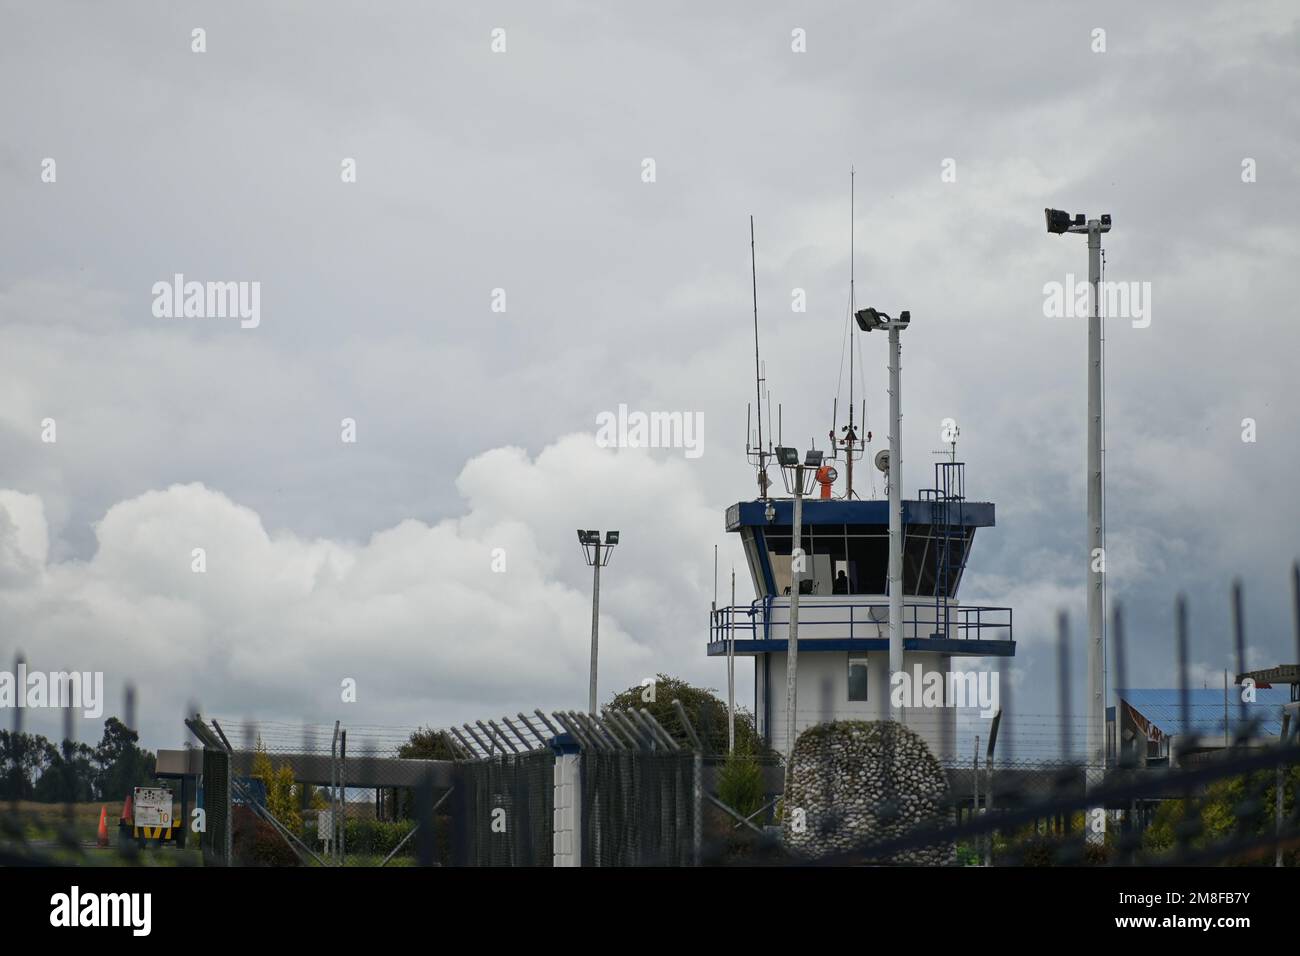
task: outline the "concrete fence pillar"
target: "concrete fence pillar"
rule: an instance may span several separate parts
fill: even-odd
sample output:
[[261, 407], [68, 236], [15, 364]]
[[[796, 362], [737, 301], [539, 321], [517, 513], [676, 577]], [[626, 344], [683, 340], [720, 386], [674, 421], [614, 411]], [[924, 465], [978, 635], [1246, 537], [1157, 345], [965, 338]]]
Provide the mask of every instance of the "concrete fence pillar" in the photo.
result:
[[581, 754], [576, 744], [565, 734], [552, 740], [552, 747], [556, 754], [553, 775], [554, 779], [553, 786], [553, 866], [558, 867], [576, 867], [581, 865], [582, 857], [581, 836]]

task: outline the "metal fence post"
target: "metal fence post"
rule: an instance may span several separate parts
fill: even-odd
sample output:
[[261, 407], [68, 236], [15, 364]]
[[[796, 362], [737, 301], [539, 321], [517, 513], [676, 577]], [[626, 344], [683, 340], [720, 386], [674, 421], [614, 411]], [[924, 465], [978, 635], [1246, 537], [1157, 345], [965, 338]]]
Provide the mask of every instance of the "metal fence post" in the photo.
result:
[[[979, 815], [980, 790], [979, 783], [979, 736], [976, 734], [974, 742], [973, 773], [973, 790], [972, 821], [976, 820]], [[977, 859], [981, 857], [983, 835], [976, 835], [975, 842], [975, 850]]]
[[703, 750], [702, 743], [688, 717], [684, 707], [679, 700], [673, 700], [672, 705], [694, 747], [693, 774], [693, 865], [697, 866], [701, 865], [702, 849], [702, 772]]
[[[1284, 764], [1279, 761], [1275, 771], [1275, 836], [1277, 840], [1275, 848], [1275, 867], [1283, 867], [1283, 806]], [[1280, 730], [1279, 741], [1284, 747], [1288, 739], [1291, 715], [1284, 712]]]
[[340, 738], [339, 771], [340, 786], [339, 791], [340, 816], [338, 824], [339, 828], [339, 864], [345, 863], [346, 849], [346, 775], [345, 767], [346, 753], [346, 730], [342, 730]]

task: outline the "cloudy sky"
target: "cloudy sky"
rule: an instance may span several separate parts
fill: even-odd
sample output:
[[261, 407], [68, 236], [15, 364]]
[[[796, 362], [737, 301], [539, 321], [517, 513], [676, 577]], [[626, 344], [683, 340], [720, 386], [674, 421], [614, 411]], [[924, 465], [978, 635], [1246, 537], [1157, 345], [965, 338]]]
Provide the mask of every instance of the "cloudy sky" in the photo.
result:
[[[1288, 573], [1300, 520], [1296, 402], [1300, 35], [1294, 3], [1002, 4], [480, 4], [246, 3], [2, 4], [0, 50], [0, 667], [22, 650], [34, 668], [104, 670], [112, 711], [126, 680], [137, 685], [145, 744], [178, 745], [181, 712], [402, 727], [585, 704], [591, 587], [573, 529], [619, 527], [624, 539], [602, 584], [602, 693], [661, 671], [725, 688], [724, 665], [703, 655], [715, 543], [749, 599], [738, 542], [722, 531], [724, 507], [754, 491], [742, 448], [753, 373], [749, 217], [755, 216], [761, 333], [770, 386], [790, 437], [825, 436], [838, 393], [849, 281], [849, 169], [856, 167], [856, 300], [914, 316], [904, 340], [904, 490], [927, 485], [943, 418], [957, 419], [971, 495], [996, 501], [998, 524], [978, 540], [962, 596], [1016, 608], [1018, 695], [1027, 712], [1056, 714], [1052, 618], [1064, 608], [1083, 632], [1086, 321], [1045, 316], [1044, 284], [1087, 275], [1083, 240], [1044, 234], [1043, 206], [1111, 215], [1106, 278], [1150, 286], [1149, 322], [1107, 322], [1108, 583], [1130, 611], [1134, 684], [1173, 686], [1172, 603], [1189, 594], [1196, 678], [1215, 687], [1229, 661], [1228, 582], [1245, 578], [1251, 665], [1293, 659]], [[618, 407], [702, 414], [704, 454], [597, 447], [596, 417]], [[260, 320], [157, 316], [153, 286], [180, 273], [192, 281], [260, 282]], [[883, 446], [885, 341], [861, 340], [869, 424]], [[342, 679], [357, 680], [357, 703], [340, 703]]]

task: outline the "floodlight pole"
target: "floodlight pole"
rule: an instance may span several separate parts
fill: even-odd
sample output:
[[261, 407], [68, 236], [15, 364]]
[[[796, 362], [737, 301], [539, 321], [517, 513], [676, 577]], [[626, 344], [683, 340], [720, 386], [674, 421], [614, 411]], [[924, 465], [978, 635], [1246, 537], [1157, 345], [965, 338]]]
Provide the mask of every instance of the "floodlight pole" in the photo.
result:
[[[1088, 326], [1088, 374], [1087, 447], [1088, 599], [1087, 603], [1088, 635], [1087, 721], [1086, 738], [1088, 772], [1084, 774], [1086, 789], [1091, 789], [1094, 781], [1099, 782], [1105, 767], [1104, 740], [1105, 713], [1103, 628], [1104, 624], [1103, 583], [1104, 566], [1102, 504], [1102, 419], [1100, 284], [1101, 221], [1093, 219], [1087, 221], [1087, 240], [1089, 260], [1089, 281], [1092, 297]], [[1089, 842], [1100, 843], [1105, 836], [1088, 826]]]
[[[1087, 564], [1086, 587], [1087, 613], [1087, 656], [1085, 792], [1091, 792], [1104, 778], [1107, 759], [1105, 736], [1104, 557], [1102, 431], [1102, 321], [1100, 313], [1101, 289], [1101, 234], [1111, 230], [1111, 216], [1105, 213], [1097, 219], [1088, 219], [1081, 213], [1072, 218], [1063, 210], [1047, 208], [1045, 214], [1048, 234], [1086, 234], [1089, 257], [1089, 282], [1092, 301], [1088, 319], [1088, 386], [1086, 434]], [[1104, 840], [1104, 814], [1101, 829], [1094, 828], [1090, 820], [1086, 829], [1088, 843], [1097, 844]], [[1089, 808], [1089, 818], [1101, 808]]]
[[[888, 693], [892, 709], [894, 677], [904, 669], [902, 628], [903, 606], [903, 585], [902, 562], [903, 544], [901, 492], [901, 423], [900, 376], [901, 356], [900, 327], [892, 320], [888, 330], [890, 352], [889, 381], [890, 423], [888, 473], [889, 483], [889, 674]], [[891, 717], [895, 719], [902, 715], [895, 713]]]
[[598, 648], [598, 630], [601, 554], [601, 543], [598, 534], [594, 543], [593, 580], [593, 601], [590, 670], [589, 681], [589, 713], [594, 716], [598, 715], [597, 708], [597, 670]]
[[796, 733], [797, 683], [797, 656], [800, 588], [803, 559], [801, 552], [801, 535], [804, 464], [797, 464], [795, 468], [791, 578], [791, 595], [787, 657], [787, 703], [786, 724], [787, 754], [784, 793], [789, 794], [792, 781], [793, 755]]

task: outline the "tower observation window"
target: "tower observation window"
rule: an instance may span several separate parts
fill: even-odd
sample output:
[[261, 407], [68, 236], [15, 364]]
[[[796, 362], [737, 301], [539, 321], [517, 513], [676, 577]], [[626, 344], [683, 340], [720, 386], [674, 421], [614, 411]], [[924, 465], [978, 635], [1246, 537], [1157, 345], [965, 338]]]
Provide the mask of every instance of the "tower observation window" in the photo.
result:
[[[841, 525], [813, 525], [804, 528], [801, 534], [801, 545], [806, 556], [806, 569], [801, 593], [823, 596], [838, 595], [880, 595], [885, 593], [888, 563], [888, 535], [886, 529], [861, 530]], [[788, 527], [766, 528], [764, 535], [778, 595], [788, 595], [791, 581], [792, 533]]]
[[[801, 593], [820, 596], [849, 595], [884, 595], [888, 593], [889, 537], [887, 527], [861, 525], [809, 525], [801, 531], [801, 545], [807, 558]], [[955, 529], [949, 534], [945, 553], [943, 534], [936, 534], [932, 525], [913, 524], [906, 527], [903, 554], [903, 582], [905, 594], [921, 596], [936, 594], [936, 583], [942, 583], [944, 592], [951, 596], [956, 590], [974, 529]], [[762, 530], [778, 596], [790, 594], [792, 553], [792, 533], [789, 526], [773, 526]]]

